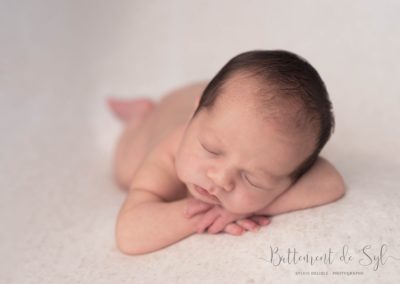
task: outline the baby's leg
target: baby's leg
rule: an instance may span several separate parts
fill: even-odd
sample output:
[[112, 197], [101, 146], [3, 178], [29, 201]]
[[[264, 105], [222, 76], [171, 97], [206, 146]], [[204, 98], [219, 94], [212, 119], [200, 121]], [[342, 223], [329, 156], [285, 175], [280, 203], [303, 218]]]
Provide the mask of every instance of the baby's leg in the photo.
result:
[[122, 122], [126, 123], [130, 122], [131, 124], [135, 122], [140, 124], [140, 122], [146, 114], [154, 108], [155, 104], [151, 99], [145, 98], [129, 99], [123, 100], [112, 98], [108, 98], [107, 102], [109, 106], [112, 111]]

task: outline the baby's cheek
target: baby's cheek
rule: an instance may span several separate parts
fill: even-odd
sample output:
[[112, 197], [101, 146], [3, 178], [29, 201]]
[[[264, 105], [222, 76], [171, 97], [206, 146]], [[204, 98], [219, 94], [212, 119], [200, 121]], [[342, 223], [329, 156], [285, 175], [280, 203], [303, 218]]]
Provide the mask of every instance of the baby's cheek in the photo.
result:
[[262, 208], [266, 205], [265, 197], [250, 193], [246, 192], [241, 192], [236, 195], [231, 205], [231, 210], [232, 212], [241, 213], [251, 213], [258, 210]]
[[190, 183], [194, 182], [194, 177], [195, 179], [199, 172], [199, 166], [197, 161], [196, 160], [196, 156], [192, 155], [186, 155], [177, 158], [175, 164], [176, 171], [178, 178], [182, 180], [184, 182]]

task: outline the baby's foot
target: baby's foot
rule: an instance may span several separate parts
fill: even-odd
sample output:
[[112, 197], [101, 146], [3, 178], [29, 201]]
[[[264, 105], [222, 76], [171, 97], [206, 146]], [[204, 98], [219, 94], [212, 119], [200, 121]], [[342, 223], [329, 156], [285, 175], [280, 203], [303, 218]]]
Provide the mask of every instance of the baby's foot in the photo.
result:
[[155, 103], [150, 99], [146, 98], [124, 99], [108, 98], [107, 101], [109, 107], [115, 116], [116, 116], [124, 123], [137, 121], [136, 122], [141, 121], [146, 115], [154, 109]]

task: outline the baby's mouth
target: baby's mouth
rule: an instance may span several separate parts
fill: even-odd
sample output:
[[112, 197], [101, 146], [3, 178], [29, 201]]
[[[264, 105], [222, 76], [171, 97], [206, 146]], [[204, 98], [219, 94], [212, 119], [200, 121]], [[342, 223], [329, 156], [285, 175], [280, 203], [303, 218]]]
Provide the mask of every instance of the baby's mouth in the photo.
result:
[[219, 200], [216, 196], [211, 194], [206, 190], [203, 188], [196, 185], [194, 185], [195, 190], [200, 194], [204, 196], [208, 197], [218, 202], [219, 202]]

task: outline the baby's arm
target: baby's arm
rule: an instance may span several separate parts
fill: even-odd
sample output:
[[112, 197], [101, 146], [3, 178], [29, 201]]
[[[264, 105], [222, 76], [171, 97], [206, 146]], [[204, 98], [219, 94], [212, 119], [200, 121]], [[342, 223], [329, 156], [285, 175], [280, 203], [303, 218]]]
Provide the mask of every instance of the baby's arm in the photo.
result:
[[178, 241], [196, 232], [195, 224], [201, 216], [201, 214], [192, 218], [188, 219], [183, 216], [183, 212], [187, 201], [186, 197], [187, 193], [186, 186], [177, 178], [169, 145], [173, 145], [175, 132], [174, 132], [153, 149], [139, 167], [133, 178], [128, 195], [119, 213], [116, 228], [116, 242], [119, 249], [126, 254], [143, 254], [158, 250]]
[[[240, 221], [249, 223], [248, 224], [240, 223], [240, 226], [244, 229], [251, 230], [252, 227], [259, 225], [267, 225], [264, 215], [276, 215], [281, 213], [313, 207], [335, 201], [344, 195], [345, 189], [344, 183], [342, 177], [338, 172], [326, 159], [318, 158], [316, 162], [307, 173], [306, 173], [293, 185], [266, 207], [251, 214], [252, 216], [247, 215], [239, 216]], [[238, 222], [236, 214], [231, 214], [215, 205], [211, 210], [202, 215], [201, 219], [197, 224], [197, 232], [203, 232], [207, 227], [209, 233], [217, 233], [224, 229], [228, 233], [226, 226], [231, 226]], [[188, 202], [190, 213], [187, 217], [191, 217], [196, 213], [197, 207]], [[234, 234], [230, 230], [229, 233]]]
[[197, 215], [189, 219], [185, 218], [182, 213], [187, 202], [187, 198], [171, 202], [165, 202], [155, 194], [149, 191], [136, 189], [132, 189], [119, 214], [116, 229], [116, 238], [118, 247], [124, 254], [134, 255], [147, 253], [155, 251], [177, 242], [182, 239], [196, 232], [196, 224], [203, 214]]
[[291, 211], [303, 209], [317, 206], [332, 202], [342, 197], [345, 192], [345, 185], [342, 177], [338, 171], [326, 159], [319, 157], [313, 166], [298, 181], [266, 207], [254, 213], [256, 214], [275, 215]]

